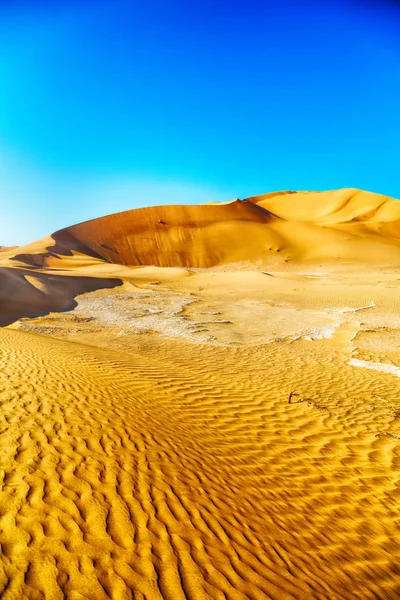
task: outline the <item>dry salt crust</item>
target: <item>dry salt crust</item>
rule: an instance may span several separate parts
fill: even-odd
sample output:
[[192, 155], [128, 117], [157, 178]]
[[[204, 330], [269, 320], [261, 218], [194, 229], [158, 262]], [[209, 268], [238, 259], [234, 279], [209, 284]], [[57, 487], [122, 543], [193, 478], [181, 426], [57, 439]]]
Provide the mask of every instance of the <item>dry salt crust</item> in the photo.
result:
[[[80, 297], [76, 308], [53, 320], [57, 328], [62, 319], [72, 315], [80, 320], [80, 325], [86, 318], [102, 326], [119, 329], [119, 335], [125, 335], [148, 332], [154, 332], [166, 337], [183, 337], [200, 344], [205, 343], [217, 344], [219, 340], [209, 332], [209, 326], [230, 325], [233, 323], [221, 317], [221, 311], [204, 310], [198, 311], [198, 315], [205, 315], [208, 320], [187, 317], [187, 308], [203, 299], [199, 296], [186, 297], [182, 294], [161, 293], [157, 291], [136, 291], [128, 293], [119, 293], [99, 296], [96, 292]], [[338, 308], [333, 310], [316, 312], [304, 310], [300, 312], [286, 303], [280, 303], [279, 307], [269, 307], [270, 319], [283, 318], [283, 324], [287, 321], [289, 327], [296, 328], [296, 321], [306, 319], [311, 322], [315, 319], [322, 321], [331, 321], [335, 317], [348, 312], [355, 312], [374, 307], [374, 303], [362, 307], [352, 308]], [[308, 341], [323, 339], [331, 339], [335, 333], [346, 321], [342, 319], [321, 327], [311, 327], [290, 333], [283, 338], [272, 336], [264, 338], [265, 343], [282, 339], [293, 341], [303, 338]], [[34, 331], [41, 327], [43, 333], [47, 332], [51, 334], [52, 329], [48, 319], [43, 318], [44, 326], [40, 325], [40, 320], [25, 320], [19, 328], [28, 331]], [[253, 310], [257, 311], [257, 303]]]
[[357, 312], [363, 310], [370, 309], [368, 308], [373, 308], [376, 306], [375, 302], [371, 302], [371, 303], [365, 306], [358, 307], [354, 308], [346, 307], [338, 309], [336, 310], [341, 314], [351, 312]]
[[394, 375], [400, 378], [400, 367], [394, 365], [371, 362], [366, 361], [353, 358], [348, 362], [349, 365], [377, 371]]

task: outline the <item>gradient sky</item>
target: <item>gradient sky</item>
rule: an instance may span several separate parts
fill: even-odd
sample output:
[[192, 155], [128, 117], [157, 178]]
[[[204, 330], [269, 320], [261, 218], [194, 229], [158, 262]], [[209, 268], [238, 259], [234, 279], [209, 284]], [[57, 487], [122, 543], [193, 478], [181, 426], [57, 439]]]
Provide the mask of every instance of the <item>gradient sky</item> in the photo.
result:
[[0, 245], [26, 243], [62, 227], [96, 216], [149, 204], [207, 202], [283, 189], [328, 189], [356, 186], [400, 198], [399, 146], [400, 142], [400, 12], [399, 3], [349, 0], [303, 2], [254, 0], [219, 2], [206, 0], [176, 1], [0, 0]]

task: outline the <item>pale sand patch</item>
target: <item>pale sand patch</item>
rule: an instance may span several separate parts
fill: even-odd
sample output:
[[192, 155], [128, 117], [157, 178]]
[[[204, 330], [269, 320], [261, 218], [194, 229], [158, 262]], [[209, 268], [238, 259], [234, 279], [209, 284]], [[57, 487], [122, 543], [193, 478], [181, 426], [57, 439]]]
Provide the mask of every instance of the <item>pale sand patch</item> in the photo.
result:
[[327, 339], [331, 339], [334, 335], [339, 326], [338, 322], [333, 324], [325, 327], [312, 329], [308, 330], [301, 336], [306, 340], [310, 341], [314, 340]]
[[394, 375], [400, 378], [400, 367], [393, 365], [374, 362], [370, 362], [353, 358], [348, 362], [349, 365], [363, 368], [377, 371]]
[[373, 300], [371, 303], [365, 306], [357, 307], [354, 308], [346, 307], [338, 309], [338, 311], [340, 314], [352, 312], [356, 312], [364, 310], [371, 308], [376, 307], [376, 304]]

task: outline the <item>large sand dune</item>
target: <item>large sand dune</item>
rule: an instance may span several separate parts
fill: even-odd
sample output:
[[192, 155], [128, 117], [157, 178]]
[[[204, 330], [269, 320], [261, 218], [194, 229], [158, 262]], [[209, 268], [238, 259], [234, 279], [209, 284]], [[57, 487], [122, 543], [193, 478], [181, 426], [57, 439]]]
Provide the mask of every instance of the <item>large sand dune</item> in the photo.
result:
[[31, 266], [63, 267], [58, 261], [77, 256], [129, 266], [149, 265], [193, 267], [203, 268], [236, 262], [249, 262], [266, 265], [280, 261], [294, 262], [303, 261], [336, 261], [357, 263], [400, 264], [400, 202], [381, 195], [352, 189], [346, 189], [330, 192], [284, 192], [259, 196], [225, 203], [194, 206], [164, 206], [144, 208], [115, 214], [69, 227], [53, 234], [51, 238], [2, 254]]
[[218, 205], [148, 207], [72, 226], [22, 248], [0, 249], [0, 597], [4, 600], [207, 599], [393, 599], [399, 597], [400, 517], [398, 506], [400, 467], [400, 317], [399, 313], [400, 201], [352, 189], [332, 192], [281, 192]]

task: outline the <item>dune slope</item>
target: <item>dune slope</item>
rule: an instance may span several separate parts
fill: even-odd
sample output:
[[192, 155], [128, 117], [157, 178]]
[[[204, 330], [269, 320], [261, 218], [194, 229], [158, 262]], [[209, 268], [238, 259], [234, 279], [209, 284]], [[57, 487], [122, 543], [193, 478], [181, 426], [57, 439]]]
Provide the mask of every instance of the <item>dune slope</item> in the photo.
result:
[[77, 295], [92, 291], [99, 288], [108, 288], [121, 285], [121, 280], [114, 278], [77, 277], [72, 274], [67, 277], [60, 276], [55, 273], [45, 273], [19, 268], [0, 268], [0, 326], [9, 325], [18, 318], [38, 316], [53, 311], [68, 310], [76, 306], [74, 299]]
[[381, 195], [352, 189], [344, 189], [330, 192], [279, 192], [226, 203], [195, 206], [164, 206], [144, 208], [115, 214], [72, 226], [54, 233], [42, 248], [37, 244], [36, 251], [31, 247], [21, 248], [17, 251], [4, 253], [7, 258], [31, 267], [74, 267], [74, 257], [81, 256], [92, 262], [101, 261], [129, 266], [153, 265], [207, 268], [224, 264], [245, 262], [260, 265], [317, 261], [383, 264], [400, 265], [400, 202]]
[[[133, 266], [146, 265], [196, 267], [208, 267], [234, 260], [251, 260], [258, 253], [264, 253], [269, 236], [268, 231], [264, 226], [272, 221], [272, 217], [266, 209], [245, 202], [235, 201], [231, 203], [199, 206], [165, 206], [144, 208], [116, 214], [80, 224], [55, 233], [53, 237], [56, 243], [53, 250], [56, 254], [58, 249], [69, 248], [82, 250], [109, 262]], [[260, 246], [259, 241], [263, 234], [266, 238]]]

